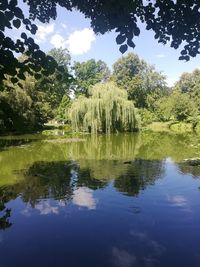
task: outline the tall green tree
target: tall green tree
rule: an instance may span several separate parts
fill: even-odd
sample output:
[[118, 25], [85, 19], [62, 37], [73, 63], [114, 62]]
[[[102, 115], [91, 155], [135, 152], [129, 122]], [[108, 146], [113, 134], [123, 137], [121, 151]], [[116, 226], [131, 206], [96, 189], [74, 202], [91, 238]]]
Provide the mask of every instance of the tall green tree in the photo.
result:
[[198, 109], [200, 113], [200, 71], [199, 69], [195, 69], [193, 72], [189, 73], [183, 73], [177, 83], [175, 84], [174, 89], [184, 94], [188, 94], [187, 95], [193, 102], [198, 108]]
[[[28, 72], [24, 73], [25, 79], [21, 79], [19, 84], [13, 84], [10, 76], [0, 87], [0, 132], [14, 131], [19, 132], [25, 132], [32, 131], [36, 129], [41, 129], [44, 124], [57, 115], [57, 110], [63, 97], [69, 98], [68, 96], [69, 92], [70, 78], [69, 71], [70, 57], [68, 51], [61, 49], [54, 49], [49, 52], [55, 59], [58, 65], [62, 67], [64, 70], [60, 78], [60, 73], [57, 69], [52, 75], [47, 77], [42, 75], [40, 79], [36, 79], [34, 75], [30, 75]], [[19, 59], [20, 62], [24, 62], [28, 59], [25, 53]]]
[[166, 85], [165, 76], [161, 73], [156, 71], [154, 67], [147, 64], [144, 60], [140, 60], [136, 54], [130, 53], [126, 56], [122, 57], [114, 63], [113, 68], [113, 78], [119, 86], [127, 90], [129, 98], [130, 99], [134, 100], [136, 107], [143, 108], [153, 108], [153, 103], [155, 99], [159, 98], [167, 93], [167, 89]]
[[109, 82], [105, 83], [100, 83], [95, 85], [91, 90], [91, 94], [89, 98], [83, 96], [79, 96], [72, 104], [71, 108], [69, 111], [69, 117], [71, 121], [73, 129], [77, 130], [81, 130], [88, 131], [93, 133], [102, 132], [108, 133], [118, 131], [129, 131], [137, 129], [139, 126], [139, 119], [135, 108], [133, 102], [128, 100], [127, 92], [123, 89], [118, 88], [113, 82]]
[[54, 48], [47, 53], [55, 60], [59, 67], [62, 67], [63, 71], [61, 74], [60, 71], [56, 70], [53, 74], [48, 76], [49, 77], [41, 76], [43, 77], [37, 81], [36, 86], [36, 90], [41, 89], [47, 93], [48, 97], [48, 101], [50, 102], [51, 106], [51, 107], [55, 112], [59, 105], [64, 95], [69, 95], [70, 93], [70, 85], [72, 81], [72, 76], [70, 75], [70, 71], [71, 57], [68, 50], [66, 49], [58, 48]]
[[87, 97], [89, 96], [89, 91], [90, 87], [96, 84], [96, 83], [103, 82], [107, 81], [110, 76], [110, 72], [106, 64], [106, 63], [101, 60], [95, 61], [94, 59], [90, 59], [90, 60], [80, 63], [79, 62], [75, 62], [73, 67], [75, 78], [75, 82], [73, 86], [76, 95], [82, 94], [83, 95]]

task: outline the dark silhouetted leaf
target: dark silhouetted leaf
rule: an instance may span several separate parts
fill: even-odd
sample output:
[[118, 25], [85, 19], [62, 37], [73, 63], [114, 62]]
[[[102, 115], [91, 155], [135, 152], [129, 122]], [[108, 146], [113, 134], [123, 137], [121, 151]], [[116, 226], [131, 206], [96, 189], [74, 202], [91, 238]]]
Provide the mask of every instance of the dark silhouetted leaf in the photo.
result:
[[11, 77], [11, 82], [14, 84], [18, 82], [18, 79], [13, 77], [12, 79]]
[[116, 40], [117, 44], [121, 44], [125, 42], [126, 38], [126, 36], [124, 35], [119, 34], [116, 38]]
[[122, 54], [123, 54], [127, 51], [128, 47], [125, 43], [124, 45], [121, 45], [119, 49]]
[[21, 21], [19, 19], [15, 19], [14, 21], [13, 19], [13, 23], [14, 27], [19, 28], [21, 25]]
[[14, 15], [19, 18], [21, 19], [25, 18], [24, 17], [22, 10], [18, 7], [17, 6], [14, 10]]
[[135, 45], [133, 41], [132, 40], [128, 40], [127, 42], [128, 46], [132, 47], [133, 49], [135, 46]]
[[22, 40], [23, 39], [27, 39], [27, 37], [26, 33], [23, 32], [21, 35]]

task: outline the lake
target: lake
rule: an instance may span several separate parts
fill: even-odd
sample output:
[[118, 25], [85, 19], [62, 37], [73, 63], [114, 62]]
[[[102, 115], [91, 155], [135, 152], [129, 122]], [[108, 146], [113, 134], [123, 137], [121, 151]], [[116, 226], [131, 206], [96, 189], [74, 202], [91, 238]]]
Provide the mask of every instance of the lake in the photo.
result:
[[104, 267], [190, 267], [200, 267], [200, 166], [190, 166], [182, 161], [187, 158], [200, 157], [200, 136], [192, 134], [182, 135], [167, 133], [144, 132], [140, 133], [119, 134], [107, 136], [103, 135], [95, 136], [85, 135], [78, 139], [74, 138], [68, 143], [59, 132], [55, 136], [38, 134], [0, 137], [0, 267]]

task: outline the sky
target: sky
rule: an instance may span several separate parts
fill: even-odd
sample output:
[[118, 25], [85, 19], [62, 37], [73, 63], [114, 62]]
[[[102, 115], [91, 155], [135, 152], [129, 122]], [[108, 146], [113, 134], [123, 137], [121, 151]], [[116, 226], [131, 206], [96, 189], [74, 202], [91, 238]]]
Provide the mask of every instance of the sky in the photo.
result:
[[[43, 24], [38, 21], [35, 22], [38, 27], [37, 34], [33, 37], [43, 51], [48, 51], [53, 48], [58, 48], [60, 47], [68, 49], [72, 58], [72, 62], [77, 61], [81, 62], [86, 61], [92, 58], [98, 60], [100, 59], [106, 62], [111, 70], [113, 63], [123, 55], [119, 51], [119, 47], [116, 43], [115, 39], [117, 35], [114, 31], [103, 35], [95, 35], [90, 26], [90, 20], [85, 18], [84, 15], [79, 12], [75, 11], [70, 12], [63, 8], [59, 7], [58, 10], [58, 15], [56, 21], [52, 20], [47, 24]], [[128, 50], [124, 55], [124, 56], [129, 52], [137, 53], [140, 58], [145, 60], [148, 63], [154, 65], [157, 71], [162, 71], [166, 76], [168, 85], [171, 86], [177, 81], [183, 72], [191, 72], [196, 68], [200, 68], [200, 55], [195, 58], [193, 58], [188, 62], [178, 60], [180, 54], [180, 50], [176, 50], [167, 45], [158, 44], [154, 37], [154, 32], [145, 30], [144, 24], [140, 24], [141, 33], [139, 37], [135, 37], [133, 41], [135, 42], [136, 46], [134, 49], [130, 48]], [[20, 33], [17, 29], [16, 36]]]

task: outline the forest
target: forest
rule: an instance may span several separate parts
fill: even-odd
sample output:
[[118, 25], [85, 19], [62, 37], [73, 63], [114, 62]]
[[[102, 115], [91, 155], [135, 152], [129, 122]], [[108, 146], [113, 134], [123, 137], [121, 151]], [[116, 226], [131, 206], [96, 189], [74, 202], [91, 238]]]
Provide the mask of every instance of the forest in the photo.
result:
[[[28, 73], [24, 73], [25, 78], [23, 76], [19, 83], [13, 83], [12, 78], [8, 76], [1, 85], [0, 92], [0, 133], [2, 134], [10, 132], [15, 133], [33, 132], [43, 129], [48, 122], [59, 125], [68, 125], [72, 131], [97, 133], [106, 133], [139, 130], [153, 123], [158, 122], [165, 126], [179, 129], [188, 128], [198, 132], [200, 117], [199, 101], [200, 89], [200, 70], [196, 69], [191, 73], [183, 73], [180, 78], [173, 87], [167, 86], [165, 75], [154, 67], [138, 57], [135, 53], [130, 53], [118, 59], [113, 65], [111, 71], [103, 60], [91, 59], [85, 62], [71, 62], [71, 58], [67, 49], [57, 49], [55, 48], [47, 53], [57, 62], [59, 67], [62, 67], [62, 72], [58, 70], [47, 76], [37, 72], [32, 74]], [[19, 57], [19, 61], [23, 62], [28, 60], [27, 55], [23, 55]]]

